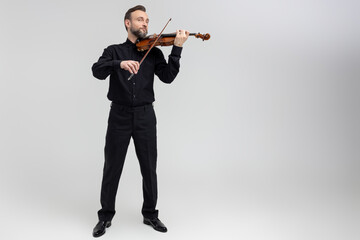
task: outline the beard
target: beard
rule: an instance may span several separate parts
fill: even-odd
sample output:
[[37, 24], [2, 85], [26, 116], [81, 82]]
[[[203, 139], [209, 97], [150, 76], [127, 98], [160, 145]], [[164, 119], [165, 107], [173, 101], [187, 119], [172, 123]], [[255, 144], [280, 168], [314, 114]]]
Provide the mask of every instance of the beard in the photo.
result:
[[141, 39], [145, 37], [147, 34], [148, 33], [147, 30], [143, 31], [141, 29], [137, 29], [137, 30], [132, 27], [130, 27], [130, 30], [132, 34], [136, 36], [136, 37]]

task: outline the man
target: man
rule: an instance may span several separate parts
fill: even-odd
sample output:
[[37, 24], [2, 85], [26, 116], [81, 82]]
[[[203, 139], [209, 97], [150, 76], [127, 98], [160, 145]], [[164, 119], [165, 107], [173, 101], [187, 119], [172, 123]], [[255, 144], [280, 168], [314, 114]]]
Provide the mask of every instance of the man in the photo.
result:
[[[166, 233], [167, 229], [158, 217], [158, 210], [156, 210], [157, 196], [157, 177], [156, 172], [157, 150], [156, 127], [156, 118], [152, 104], [155, 100], [153, 86], [155, 73], [163, 83], [171, 83], [179, 71], [179, 62], [183, 44], [189, 36], [189, 32], [185, 30], [177, 30], [173, 47], [167, 63], [161, 50], [154, 46], [140, 67], [139, 62], [146, 53], [137, 51], [135, 43], [137, 39], [145, 37], [147, 33], [149, 20], [145, 7], [138, 5], [128, 10], [125, 15], [124, 22], [128, 35], [124, 43], [107, 47], [97, 62], [92, 65], [93, 76], [104, 81], [110, 75], [109, 91], [107, 97], [112, 102], [108, 122], [105, 149], [105, 159], [101, 191], [101, 208], [98, 212], [99, 221], [92, 232], [94, 237], [102, 236], [107, 228], [111, 226], [111, 221], [115, 213], [115, 201], [118, 185], [130, 139], [133, 138], [135, 148], [140, 167], [143, 180], [143, 204], [142, 209], [143, 223], [151, 226], [158, 231]], [[129, 81], [128, 79], [131, 74], [135, 74]]]

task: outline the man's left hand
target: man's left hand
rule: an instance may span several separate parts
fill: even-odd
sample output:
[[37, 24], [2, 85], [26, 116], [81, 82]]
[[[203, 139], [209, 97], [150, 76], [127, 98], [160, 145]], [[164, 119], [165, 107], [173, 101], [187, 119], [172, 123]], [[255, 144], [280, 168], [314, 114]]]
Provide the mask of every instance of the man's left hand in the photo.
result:
[[177, 30], [176, 32], [176, 36], [174, 41], [174, 45], [178, 47], [182, 47], [182, 46], [187, 39], [189, 35], [189, 31], [185, 30]]

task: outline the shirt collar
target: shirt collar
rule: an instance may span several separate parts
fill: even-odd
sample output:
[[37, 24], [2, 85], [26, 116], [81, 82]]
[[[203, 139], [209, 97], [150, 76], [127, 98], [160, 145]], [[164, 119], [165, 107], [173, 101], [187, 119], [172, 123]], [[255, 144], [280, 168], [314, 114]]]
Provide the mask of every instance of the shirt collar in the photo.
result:
[[127, 38], [125, 42], [125, 44], [130, 45], [136, 46], [136, 44], [132, 42]]

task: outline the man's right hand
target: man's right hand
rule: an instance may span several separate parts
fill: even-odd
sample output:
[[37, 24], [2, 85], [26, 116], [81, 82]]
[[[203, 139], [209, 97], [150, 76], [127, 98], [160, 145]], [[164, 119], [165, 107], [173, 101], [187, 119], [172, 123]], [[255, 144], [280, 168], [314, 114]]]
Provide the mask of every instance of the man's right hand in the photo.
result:
[[127, 61], [123, 61], [120, 63], [120, 67], [125, 70], [129, 71], [132, 74], [137, 74], [138, 71], [140, 66], [139, 62], [130, 60], [125, 60]]

